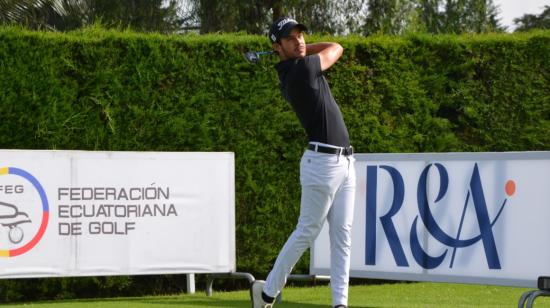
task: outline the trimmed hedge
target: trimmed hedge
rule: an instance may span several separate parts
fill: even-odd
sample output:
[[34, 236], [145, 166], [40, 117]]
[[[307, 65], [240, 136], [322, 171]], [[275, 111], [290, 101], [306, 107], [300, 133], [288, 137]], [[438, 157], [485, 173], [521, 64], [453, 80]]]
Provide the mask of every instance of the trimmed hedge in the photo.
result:
[[[294, 228], [299, 211], [300, 190], [298, 164], [306, 141], [304, 132], [288, 104], [282, 100], [278, 87], [274, 57], [254, 66], [244, 62], [243, 51], [269, 49], [267, 38], [240, 34], [167, 36], [110, 31], [92, 28], [69, 33], [33, 32], [15, 28], [0, 28], [0, 148], [19, 149], [65, 149], [124, 151], [233, 151], [236, 158], [236, 200], [237, 268], [262, 277], [266, 275], [283, 243]], [[345, 49], [344, 57], [326, 75], [346, 120], [353, 145], [358, 152], [422, 152], [550, 150], [550, 31], [514, 34], [494, 34], [470, 36], [443, 36], [415, 35], [404, 37], [307, 37], [310, 42], [328, 40], [341, 42]], [[0, 297], [9, 300], [25, 298], [14, 295], [17, 283], [0, 282]], [[125, 293], [140, 279], [127, 278], [116, 290]], [[298, 272], [307, 272], [309, 259], [305, 255], [297, 266]], [[86, 280], [91, 285], [103, 285], [100, 278]], [[70, 296], [94, 296], [89, 293], [66, 292]], [[49, 292], [37, 293], [45, 297], [53, 297]]]

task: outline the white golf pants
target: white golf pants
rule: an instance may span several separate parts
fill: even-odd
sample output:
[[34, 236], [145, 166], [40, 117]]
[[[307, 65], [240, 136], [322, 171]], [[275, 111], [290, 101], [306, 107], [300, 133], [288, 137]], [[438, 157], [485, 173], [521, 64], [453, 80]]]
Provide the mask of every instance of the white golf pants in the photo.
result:
[[353, 217], [356, 180], [353, 156], [347, 156], [322, 153], [306, 150], [302, 157], [300, 165], [300, 179], [302, 188], [300, 214], [296, 228], [290, 236], [280, 252], [272, 270], [268, 276], [264, 288], [264, 292], [271, 297], [276, 297], [286, 283], [288, 275], [303, 253], [312, 243], [319, 233], [325, 221], [329, 222], [329, 229], [331, 252], [331, 282], [333, 306], [342, 304], [347, 306], [351, 244], [351, 232]]

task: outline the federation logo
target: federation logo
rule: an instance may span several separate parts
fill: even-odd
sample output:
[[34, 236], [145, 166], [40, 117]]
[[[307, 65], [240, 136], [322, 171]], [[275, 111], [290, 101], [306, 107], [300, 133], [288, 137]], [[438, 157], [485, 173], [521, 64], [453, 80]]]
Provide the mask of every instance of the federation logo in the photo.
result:
[[47, 227], [49, 218], [49, 210], [48, 199], [42, 186], [38, 180], [32, 175], [23, 169], [12, 167], [4, 167], [0, 169], [0, 257], [13, 257], [21, 255], [34, 248], [41, 239]]

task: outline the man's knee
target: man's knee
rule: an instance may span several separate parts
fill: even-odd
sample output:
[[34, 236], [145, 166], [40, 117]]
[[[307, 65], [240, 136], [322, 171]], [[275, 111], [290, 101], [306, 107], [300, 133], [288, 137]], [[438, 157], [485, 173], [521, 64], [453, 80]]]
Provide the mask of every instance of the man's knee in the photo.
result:
[[312, 243], [320, 232], [322, 225], [318, 223], [314, 223], [312, 224], [300, 224], [297, 226], [296, 233], [297, 231], [297, 236], [300, 240], [305, 241], [309, 243]]

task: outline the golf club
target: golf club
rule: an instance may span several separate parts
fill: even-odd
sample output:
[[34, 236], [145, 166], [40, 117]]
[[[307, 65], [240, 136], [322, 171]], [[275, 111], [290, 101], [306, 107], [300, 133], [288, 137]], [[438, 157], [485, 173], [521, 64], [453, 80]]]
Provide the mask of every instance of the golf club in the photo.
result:
[[273, 51], [258, 51], [260, 52], [249, 51], [244, 54], [245, 59], [251, 64], [256, 64], [260, 61], [260, 57], [265, 55], [269, 55], [273, 54]]

